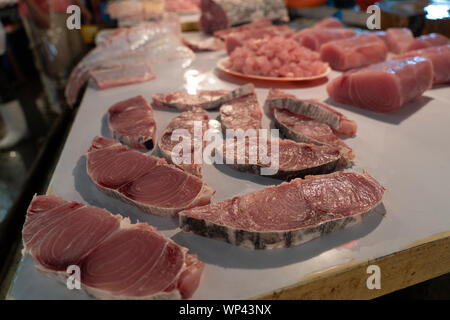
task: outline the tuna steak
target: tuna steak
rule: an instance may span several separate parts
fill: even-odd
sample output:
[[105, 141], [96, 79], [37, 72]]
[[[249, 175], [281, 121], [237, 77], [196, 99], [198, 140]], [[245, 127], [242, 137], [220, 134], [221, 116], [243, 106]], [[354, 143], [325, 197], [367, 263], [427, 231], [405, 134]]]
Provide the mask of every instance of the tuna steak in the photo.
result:
[[[186, 140], [181, 141], [177, 140], [171, 140], [174, 136], [174, 131], [182, 129], [186, 130], [185, 134], [179, 136], [185, 137], [190, 140], [190, 154], [188, 155], [190, 159], [190, 163], [181, 163], [176, 165], [183, 170], [199, 177], [202, 177], [200, 164], [195, 163], [194, 149], [196, 144], [203, 147], [205, 146], [203, 139], [203, 135], [208, 128], [209, 118], [207, 112], [199, 108], [192, 109], [194, 110], [182, 112], [178, 117], [173, 118], [165, 130], [158, 144], [159, 149], [164, 157], [169, 163], [173, 163], [172, 158], [172, 152], [175, 146]], [[195, 122], [199, 122], [201, 131], [197, 136], [195, 130]], [[181, 152], [175, 156], [187, 156]]]
[[68, 202], [55, 195], [34, 197], [29, 207], [22, 233], [24, 247], [23, 252], [31, 255], [38, 264], [37, 269], [65, 281], [66, 270], [71, 265], [78, 265], [81, 270], [81, 283], [86, 291], [95, 297], [105, 299], [147, 299], [190, 298], [198, 286], [204, 266], [195, 255], [187, 253], [188, 249], [181, 247], [146, 223], [131, 224], [128, 218], [112, 214], [106, 210], [89, 206], [76, 202]]
[[330, 126], [336, 133], [348, 136], [354, 136], [357, 130], [357, 126], [355, 122], [346, 118], [346, 116], [331, 107], [325, 103], [315, 100], [310, 99], [306, 100], [300, 100], [295, 96], [277, 89], [271, 89], [265, 103], [267, 108], [286, 109], [295, 114], [324, 123]]
[[186, 232], [191, 232], [206, 237], [223, 241], [240, 246], [257, 249], [267, 249], [296, 246], [341, 228], [349, 227], [359, 222], [365, 217], [381, 202], [385, 189], [372, 177], [368, 173], [359, 174], [352, 172], [337, 172], [328, 175], [308, 176], [303, 180], [299, 178], [282, 184], [278, 186], [272, 186], [237, 197], [220, 202], [180, 212], [179, 217], [180, 228]]
[[198, 90], [196, 94], [192, 94], [182, 91], [164, 94], [165, 93], [152, 94], [152, 105], [155, 107], [169, 107], [184, 111], [192, 110], [194, 108], [200, 108], [208, 110], [215, 109], [228, 102], [234, 99], [254, 92], [254, 88], [253, 84], [247, 84], [231, 91], [227, 90]]
[[152, 150], [156, 141], [156, 122], [155, 122], [153, 110], [147, 100], [142, 96], [137, 96], [132, 98], [119, 102], [110, 107], [108, 113], [108, 124], [110, 129], [113, 134], [114, 138], [127, 145], [133, 148], [140, 149], [145, 149]]
[[99, 189], [110, 195], [118, 198], [136, 206], [145, 212], [161, 216], [173, 216], [183, 209], [209, 203], [214, 191], [207, 184], [197, 177], [166, 163], [164, 159], [150, 156], [129, 148], [113, 140], [101, 137], [96, 137], [87, 153], [87, 172], [89, 176]]

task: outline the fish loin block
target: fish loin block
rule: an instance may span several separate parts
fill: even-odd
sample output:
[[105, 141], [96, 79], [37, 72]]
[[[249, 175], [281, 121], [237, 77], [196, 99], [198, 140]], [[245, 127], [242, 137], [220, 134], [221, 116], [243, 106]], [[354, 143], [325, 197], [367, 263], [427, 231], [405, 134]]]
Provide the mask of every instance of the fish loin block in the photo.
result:
[[329, 42], [323, 45], [320, 50], [320, 56], [321, 60], [329, 63], [334, 70], [345, 71], [353, 68], [360, 67], [384, 61], [386, 58], [388, 50], [384, 42], [375, 35], [365, 34], [361, 34], [351, 38], [338, 40]]
[[432, 62], [434, 71], [433, 84], [441, 84], [450, 82], [450, 45], [443, 45], [445, 46], [429, 47], [424, 49], [409, 51], [403, 54], [397, 56], [392, 59], [404, 59], [410, 57], [415, 57], [417, 56], [429, 59]]
[[386, 32], [386, 39], [389, 51], [397, 54], [402, 53], [408, 50], [408, 48], [414, 40], [414, 37], [410, 29], [404, 28], [389, 28]]
[[331, 82], [327, 85], [327, 92], [331, 98], [340, 103], [356, 106], [361, 108], [385, 113], [392, 112], [400, 108], [406, 103], [420, 96], [428, 89], [432, 86], [433, 78], [433, 67], [431, 61], [427, 59], [419, 57], [414, 57], [398, 60], [393, 60], [373, 65], [360, 69], [351, 70], [345, 73]]

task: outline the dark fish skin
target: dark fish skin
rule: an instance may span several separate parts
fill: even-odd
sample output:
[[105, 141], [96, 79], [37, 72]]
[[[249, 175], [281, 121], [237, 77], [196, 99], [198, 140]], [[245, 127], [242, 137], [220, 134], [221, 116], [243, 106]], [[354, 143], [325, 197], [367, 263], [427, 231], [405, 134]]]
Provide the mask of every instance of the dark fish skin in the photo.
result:
[[202, 219], [197, 219], [184, 215], [182, 211], [179, 215], [179, 226], [185, 232], [190, 232], [205, 237], [252, 249], [268, 249], [287, 248], [300, 245], [321, 236], [356, 224], [368, 217], [376, 209], [374, 208], [356, 216], [350, 216], [335, 220], [331, 220], [316, 226], [310, 228], [288, 231], [281, 231], [257, 232], [237, 229], [212, 223]]

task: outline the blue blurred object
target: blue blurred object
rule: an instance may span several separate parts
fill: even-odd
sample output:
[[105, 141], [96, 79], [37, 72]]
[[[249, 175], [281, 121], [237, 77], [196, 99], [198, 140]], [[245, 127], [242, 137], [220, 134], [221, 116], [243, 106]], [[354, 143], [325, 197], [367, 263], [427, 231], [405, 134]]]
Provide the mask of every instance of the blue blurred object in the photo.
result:
[[103, 0], [100, 4], [100, 11], [101, 21], [104, 22], [112, 22], [116, 20], [114, 19], [113, 19], [108, 15], [106, 11], [107, 5], [108, 2], [104, 1]]

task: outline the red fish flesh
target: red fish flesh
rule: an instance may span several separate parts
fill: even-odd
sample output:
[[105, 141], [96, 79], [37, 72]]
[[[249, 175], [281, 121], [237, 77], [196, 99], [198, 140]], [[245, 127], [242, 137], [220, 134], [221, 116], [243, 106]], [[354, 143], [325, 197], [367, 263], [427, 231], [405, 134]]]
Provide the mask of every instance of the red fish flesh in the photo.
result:
[[108, 125], [115, 138], [121, 142], [133, 148], [140, 149], [145, 149], [152, 150], [156, 142], [156, 124], [153, 109], [144, 97], [140, 95], [135, 97], [119, 102], [110, 107], [108, 113]]
[[388, 61], [362, 68], [348, 71], [339, 77], [330, 82], [327, 86], [327, 92], [332, 99], [340, 103], [357, 106], [361, 108], [384, 113], [392, 112], [400, 108], [406, 103], [420, 96], [432, 86], [434, 73], [432, 64], [430, 60], [419, 57], [415, 57]]

